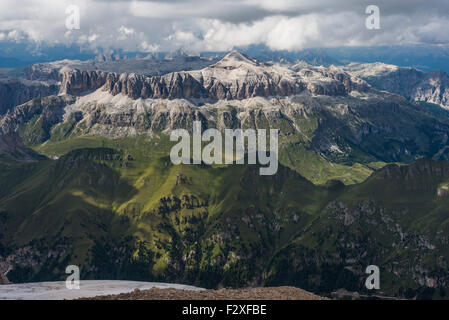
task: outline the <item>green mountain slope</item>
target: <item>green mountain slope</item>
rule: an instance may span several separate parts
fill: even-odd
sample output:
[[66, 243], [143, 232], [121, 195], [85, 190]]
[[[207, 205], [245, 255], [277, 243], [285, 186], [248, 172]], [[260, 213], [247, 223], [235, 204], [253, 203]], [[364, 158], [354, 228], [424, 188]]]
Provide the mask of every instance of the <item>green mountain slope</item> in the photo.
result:
[[131, 279], [181, 282], [210, 287], [284, 284], [295, 285], [323, 294], [342, 288], [364, 292], [365, 266], [376, 263], [381, 269], [381, 294], [412, 297], [419, 296], [444, 297], [448, 284], [447, 263], [449, 255], [447, 244], [449, 201], [445, 191], [449, 182], [449, 163], [423, 160], [409, 166], [388, 166], [378, 171], [363, 183], [346, 187], [340, 182], [330, 182], [323, 186], [314, 185], [294, 171], [281, 165], [275, 176], [260, 176], [256, 165], [211, 166], [201, 165], [173, 165], [163, 151], [169, 144], [161, 140], [158, 145], [142, 144], [147, 147], [135, 148], [123, 141], [111, 148], [113, 142], [96, 137], [91, 140], [106, 147], [72, 150], [58, 159], [27, 163], [9, 162], [1, 173], [0, 204], [0, 255], [14, 266], [8, 277], [13, 281], [31, 281], [65, 279], [64, 267], [73, 263], [80, 266], [83, 279]]
[[447, 240], [449, 229], [449, 198], [444, 191], [449, 177], [449, 163], [421, 160], [409, 166], [390, 165], [377, 172], [363, 183], [349, 187], [335, 200], [330, 202], [315, 222], [310, 225], [309, 229], [275, 254], [265, 274], [265, 284], [269, 285], [289, 283], [316, 291], [329, 291], [343, 287], [349, 290], [369, 293], [364, 287], [364, 273], [366, 266], [373, 264], [381, 267], [381, 292], [411, 298], [417, 295], [421, 297], [447, 297], [448, 269], [448, 260], [449, 254]]

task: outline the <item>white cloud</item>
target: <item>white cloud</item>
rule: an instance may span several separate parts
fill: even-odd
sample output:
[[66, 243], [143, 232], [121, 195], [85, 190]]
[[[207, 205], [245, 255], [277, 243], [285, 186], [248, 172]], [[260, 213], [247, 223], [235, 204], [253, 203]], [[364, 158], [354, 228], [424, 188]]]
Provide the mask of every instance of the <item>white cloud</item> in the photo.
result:
[[[423, 43], [448, 45], [449, 33], [445, 32], [449, 24], [449, 2], [445, 0], [402, 0], [398, 1], [376, 0], [381, 12], [381, 30], [369, 30], [365, 28], [365, 8], [367, 4], [357, 0], [338, 1], [324, 0], [305, 1], [293, 0], [227, 0], [113, 1], [63, 0], [59, 1], [41, 0], [1, 0], [0, 5], [0, 41], [28, 41], [38, 43], [75, 43], [91, 48], [116, 49], [148, 51], [182, 49], [195, 51], [210, 50], [215, 51], [228, 50], [235, 46], [244, 46], [252, 44], [265, 44], [273, 49], [296, 50], [308, 47], [324, 47], [346, 45], [416, 44]], [[65, 27], [65, 9], [70, 3], [80, 7], [81, 29], [69, 31]]]
[[125, 40], [132, 36], [136, 33], [134, 29], [132, 28], [128, 28], [124, 26], [120, 26], [120, 28], [118, 28], [119, 36], [118, 35], [118, 40]]
[[124, 26], [122, 26], [119, 28], [119, 32], [123, 34], [124, 35], [131, 35], [135, 33], [135, 30], [132, 28], [128, 28]]
[[16, 42], [22, 39], [23, 37], [23, 35], [17, 30], [12, 30], [8, 32], [7, 36], [8, 40], [16, 41]]
[[143, 41], [138, 47], [140, 52], [157, 52], [159, 49], [160, 48], [159, 45], [155, 44], [151, 44], [146, 42], [147, 41]]

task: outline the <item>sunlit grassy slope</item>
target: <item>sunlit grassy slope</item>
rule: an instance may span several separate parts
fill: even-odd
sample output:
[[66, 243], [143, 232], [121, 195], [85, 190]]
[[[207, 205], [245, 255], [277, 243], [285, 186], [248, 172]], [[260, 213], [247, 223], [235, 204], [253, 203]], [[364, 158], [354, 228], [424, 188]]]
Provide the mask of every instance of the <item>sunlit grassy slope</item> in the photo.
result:
[[[324, 184], [330, 180], [337, 179], [348, 185], [364, 181], [373, 171], [382, 167], [386, 163], [378, 162], [370, 162], [363, 164], [355, 162], [351, 164], [335, 163], [331, 162], [307, 147], [307, 145], [300, 141], [296, 143], [289, 141], [281, 141], [279, 161], [282, 164], [296, 171], [313, 183], [318, 184]], [[111, 139], [95, 136], [83, 136], [60, 141], [48, 141], [43, 144], [31, 146], [37, 151], [47, 156], [59, 156], [76, 149], [83, 148], [108, 147], [131, 151], [137, 156], [138, 160], [161, 157], [168, 155], [174, 143], [169, 141], [169, 137], [163, 133], [154, 137], [141, 136], [135, 137], [116, 139]]]
[[[410, 294], [422, 294], [417, 277], [408, 275], [413, 265], [420, 265], [428, 276], [447, 277], [440, 265], [431, 261], [447, 260], [449, 253], [441, 237], [449, 232], [447, 210], [449, 203], [446, 197], [437, 195], [437, 189], [449, 181], [447, 162], [422, 161], [410, 166], [391, 165], [379, 170], [362, 183], [348, 186], [334, 180], [317, 186], [283, 164], [275, 176], [260, 176], [257, 165], [208, 166], [204, 165], [173, 165], [167, 155], [171, 145], [167, 137], [112, 140], [96, 137], [83, 137], [39, 145], [34, 149], [47, 155], [58, 155], [59, 159], [28, 163], [5, 162], [1, 172], [0, 205], [1, 251], [9, 254], [21, 248], [28, 248], [35, 260], [34, 264], [25, 263], [11, 272], [12, 281], [52, 280], [63, 278], [65, 265], [71, 263], [80, 265], [85, 278], [155, 279], [189, 283], [209, 287], [260, 284], [287, 284], [325, 293], [341, 287], [353, 290], [363, 290], [364, 264], [375, 264], [395, 270], [394, 275], [385, 275], [384, 294], [403, 294], [405, 289]], [[377, 169], [384, 164], [373, 163], [370, 170]], [[323, 164], [320, 170], [325, 171], [331, 164]]]

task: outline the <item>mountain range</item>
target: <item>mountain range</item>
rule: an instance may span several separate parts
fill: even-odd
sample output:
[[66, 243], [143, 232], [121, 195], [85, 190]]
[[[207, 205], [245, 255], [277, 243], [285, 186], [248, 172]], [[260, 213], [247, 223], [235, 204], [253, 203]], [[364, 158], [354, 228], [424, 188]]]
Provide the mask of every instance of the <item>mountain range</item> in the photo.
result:
[[[68, 60], [31, 65], [19, 77], [5, 76], [0, 82], [1, 107], [0, 128], [0, 270], [12, 268], [7, 277], [13, 282], [63, 280], [67, 264], [79, 264], [83, 278], [182, 282], [208, 288], [265, 285], [293, 285], [325, 296], [340, 288], [370, 294], [364, 285], [366, 265], [375, 264], [381, 268], [381, 289], [375, 294], [411, 298], [447, 298], [449, 283], [448, 263], [449, 255], [449, 152], [448, 75], [442, 71], [429, 72], [379, 63], [316, 66], [303, 61], [282, 63], [257, 60], [238, 51], [232, 51], [221, 59], [184, 56], [160, 60], [144, 59], [72, 61]], [[258, 176], [258, 165], [173, 165], [170, 161], [170, 131], [179, 128], [191, 129], [195, 120], [201, 121], [203, 128], [230, 128], [279, 129], [279, 170], [275, 176]]]

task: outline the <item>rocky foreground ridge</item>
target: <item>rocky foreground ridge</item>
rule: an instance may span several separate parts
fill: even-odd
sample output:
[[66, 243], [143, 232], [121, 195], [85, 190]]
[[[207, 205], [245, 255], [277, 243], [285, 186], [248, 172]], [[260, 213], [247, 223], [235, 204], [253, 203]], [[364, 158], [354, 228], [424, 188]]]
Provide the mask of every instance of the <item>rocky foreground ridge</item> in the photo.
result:
[[294, 287], [283, 286], [281, 287], [269, 287], [237, 289], [204, 290], [198, 291], [191, 291], [176, 289], [166, 289], [154, 288], [147, 290], [141, 290], [137, 289], [132, 292], [115, 295], [108, 295], [89, 298], [83, 298], [80, 300], [328, 300], [328, 299]]

